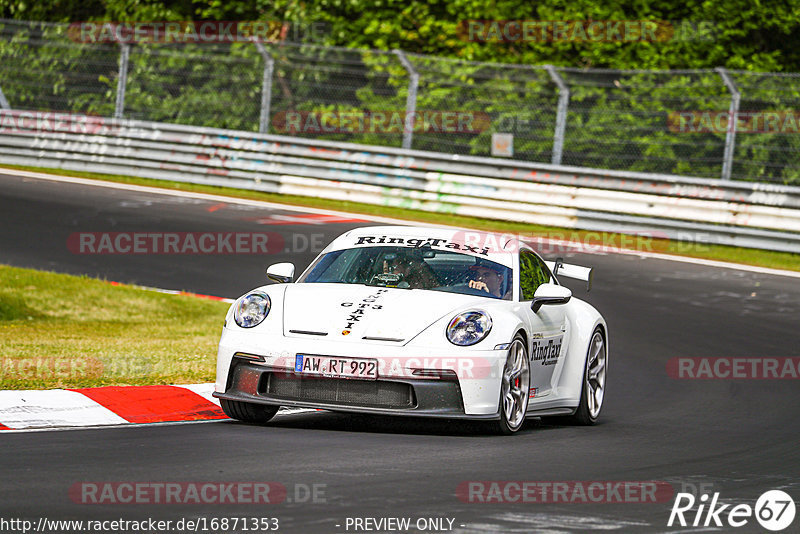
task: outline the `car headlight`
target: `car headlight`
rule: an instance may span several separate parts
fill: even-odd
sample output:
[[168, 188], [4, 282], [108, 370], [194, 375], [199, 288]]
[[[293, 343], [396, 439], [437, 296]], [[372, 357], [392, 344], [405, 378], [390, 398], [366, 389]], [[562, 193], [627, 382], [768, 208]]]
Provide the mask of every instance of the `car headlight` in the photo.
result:
[[271, 300], [267, 294], [259, 291], [250, 293], [239, 299], [235, 306], [234, 313], [234, 318], [237, 325], [243, 328], [250, 328], [258, 325], [266, 318], [269, 313], [271, 306]]
[[487, 313], [480, 311], [469, 311], [455, 316], [448, 325], [446, 332], [447, 338], [451, 343], [461, 346], [467, 346], [475, 344], [481, 341], [490, 332], [492, 325], [492, 321], [490, 317]]

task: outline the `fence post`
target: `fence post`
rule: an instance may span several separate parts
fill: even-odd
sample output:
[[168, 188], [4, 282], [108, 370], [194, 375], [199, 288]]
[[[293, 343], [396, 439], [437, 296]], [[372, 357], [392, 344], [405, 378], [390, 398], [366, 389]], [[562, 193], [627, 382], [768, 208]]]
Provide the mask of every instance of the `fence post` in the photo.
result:
[[3, 92], [2, 93], [2, 88], [0, 88], [0, 109], [10, 110], [11, 109], [9, 104]]
[[561, 76], [552, 65], [544, 65], [551, 79], [558, 86], [558, 97], [556, 121], [554, 133], [553, 148], [551, 163], [555, 165], [560, 165], [562, 161], [563, 148], [566, 124], [567, 112], [570, 95], [569, 88]]
[[715, 69], [720, 75], [725, 85], [731, 93], [731, 99], [728, 117], [728, 124], [724, 150], [722, 172], [721, 180], [730, 180], [733, 162], [737, 122], [740, 101], [741, 95], [735, 83], [729, 75], [726, 69], [721, 66]]
[[130, 45], [126, 43], [121, 43], [119, 62], [118, 80], [114, 116], [115, 119], [121, 119], [123, 116], [127, 78], [129, 59], [129, 55]]
[[409, 74], [409, 81], [406, 105], [403, 137], [402, 146], [403, 150], [412, 148], [413, 135], [413, 131], [415, 123], [417, 92], [419, 80], [419, 75], [401, 49], [394, 49], [392, 53], [396, 54], [403, 66]]
[[269, 128], [271, 100], [272, 79], [274, 68], [274, 60], [260, 41], [256, 40], [254, 42], [257, 49], [264, 61], [264, 67], [262, 79], [261, 101], [259, 123], [259, 133], [269, 133]]

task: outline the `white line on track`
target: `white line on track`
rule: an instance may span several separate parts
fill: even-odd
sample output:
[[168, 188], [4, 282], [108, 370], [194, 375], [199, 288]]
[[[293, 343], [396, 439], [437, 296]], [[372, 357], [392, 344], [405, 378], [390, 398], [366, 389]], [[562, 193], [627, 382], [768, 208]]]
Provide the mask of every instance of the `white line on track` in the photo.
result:
[[[357, 218], [380, 223], [470, 230], [465, 228], [447, 225], [428, 223], [317, 208], [306, 207], [204, 193], [171, 190], [156, 187], [127, 184], [27, 171], [0, 168], [0, 175], [4, 175], [69, 183], [177, 197], [208, 200], [209, 201], [252, 206], [298, 212]], [[720, 261], [625, 249], [608, 250], [608, 253], [631, 255], [643, 258], [655, 259], [720, 268], [732, 269], [756, 273], [796, 278], [800, 278], [800, 272], [747, 265]], [[542, 239], [542, 241], [559, 246], [566, 246], [580, 250], [590, 246], [577, 242]]]
[[[0, 435], [16, 433], [45, 432], [100, 429], [119, 428], [132, 428], [153, 427], [183, 425], [220, 423], [232, 423], [236, 421], [230, 419], [215, 419], [211, 420], [169, 421], [146, 423], [129, 423], [127, 422], [115, 424], [88, 424], [80, 426], [64, 426], [33, 428], [5, 429], [0, 431]], [[310, 408], [290, 408], [282, 407], [276, 416], [276, 420], [285, 416], [316, 413], [323, 413], [326, 411]]]

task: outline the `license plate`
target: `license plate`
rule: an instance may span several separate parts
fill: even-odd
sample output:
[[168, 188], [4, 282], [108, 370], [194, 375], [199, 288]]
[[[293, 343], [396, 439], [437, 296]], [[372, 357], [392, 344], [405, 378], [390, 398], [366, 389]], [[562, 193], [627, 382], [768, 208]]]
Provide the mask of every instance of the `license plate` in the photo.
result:
[[371, 359], [360, 359], [298, 354], [296, 354], [295, 372], [306, 375], [319, 375], [329, 377], [342, 378], [377, 379], [377, 360]]

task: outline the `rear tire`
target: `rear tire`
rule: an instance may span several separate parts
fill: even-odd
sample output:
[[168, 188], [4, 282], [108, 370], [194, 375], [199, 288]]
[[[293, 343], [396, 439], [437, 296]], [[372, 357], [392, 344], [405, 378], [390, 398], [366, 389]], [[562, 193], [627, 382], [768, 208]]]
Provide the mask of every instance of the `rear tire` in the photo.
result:
[[273, 406], [250, 403], [239, 401], [220, 399], [220, 403], [223, 411], [228, 417], [247, 423], [256, 424], [264, 424], [271, 420], [279, 410], [280, 406]]
[[499, 403], [500, 420], [495, 423], [496, 432], [503, 435], [508, 435], [516, 433], [523, 427], [528, 404], [530, 388], [530, 368], [527, 349], [521, 336], [517, 335], [509, 348], [508, 353], [501, 380], [501, 387]]

